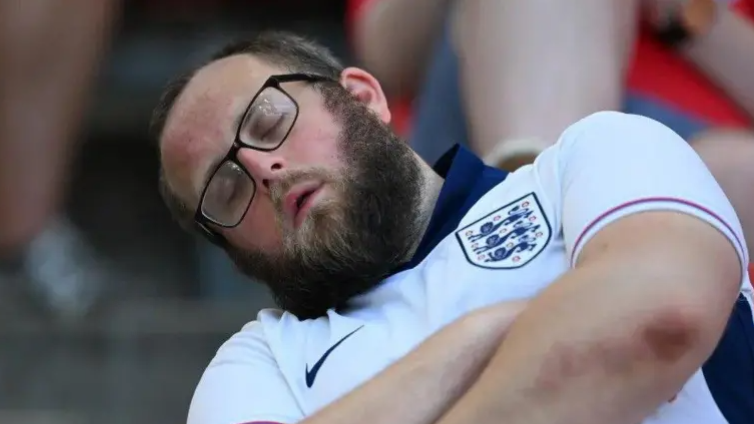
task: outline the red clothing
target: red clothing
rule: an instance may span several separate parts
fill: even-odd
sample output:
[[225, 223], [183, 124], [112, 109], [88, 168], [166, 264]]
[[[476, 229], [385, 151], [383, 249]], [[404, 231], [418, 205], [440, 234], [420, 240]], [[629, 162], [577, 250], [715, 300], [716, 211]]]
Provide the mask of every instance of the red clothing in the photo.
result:
[[[749, 117], [711, 82], [692, 66], [674, 52], [653, 39], [648, 29], [643, 27], [638, 38], [632, 65], [629, 71], [627, 85], [630, 90], [662, 100], [713, 126], [751, 127], [753, 123]], [[351, 33], [361, 17], [377, 0], [348, 0], [347, 15], [347, 28]], [[409, 118], [410, 101], [393, 101], [394, 119], [398, 128], [406, 129]], [[754, 0], [736, 0], [732, 7], [738, 12], [754, 21]]]
[[[753, 121], [710, 81], [681, 57], [652, 38], [647, 28], [643, 26], [637, 43], [633, 63], [628, 75], [628, 88], [633, 91], [660, 99], [707, 123], [717, 126], [750, 127]], [[754, 21], [754, 0], [738, 0], [732, 6], [737, 12]]]
[[349, 35], [352, 35], [355, 27], [361, 17], [361, 14], [366, 10], [366, 6], [371, 5], [378, 0], [347, 0], [346, 9], [346, 30]]

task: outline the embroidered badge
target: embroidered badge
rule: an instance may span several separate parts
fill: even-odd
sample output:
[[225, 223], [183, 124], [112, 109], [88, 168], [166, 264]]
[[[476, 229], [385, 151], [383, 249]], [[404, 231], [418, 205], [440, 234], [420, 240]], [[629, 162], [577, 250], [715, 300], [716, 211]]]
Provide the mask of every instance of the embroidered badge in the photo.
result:
[[544, 249], [551, 239], [551, 228], [535, 193], [531, 193], [498, 209], [493, 212], [456, 232], [456, 236], [469, 262], [480, 267], [492, 269], [513, 269], [522, 267], [529, 263]]

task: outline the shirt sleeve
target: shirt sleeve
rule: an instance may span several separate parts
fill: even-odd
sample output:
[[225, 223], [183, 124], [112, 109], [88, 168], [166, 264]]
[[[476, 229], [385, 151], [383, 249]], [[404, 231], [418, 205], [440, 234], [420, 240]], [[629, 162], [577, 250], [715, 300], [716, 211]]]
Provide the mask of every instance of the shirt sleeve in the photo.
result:
[[739, 256], [745, 276], [748, 263], [748, 255], [740, 223], [729, 201], [701, 159], [685, 140], [665, 126], [649, 118], [616, 112], [600, 112], [583, 119], [567, 129], [555, 146], [541, 155], [535, 163], [535, 169], [548, 196], [560, 214], [563, 237], [572, 265], [576, 263], [582, 248], [600, 229], [621, 218], [638, 212], [662, 210], [673, 211], [692, 215], [712, 225], [729, 239]]
[[221, 347], [201, 378], [190, 405], [187, 424], [292, 424], [303, 419], [303, 415], [270, 350], [264, 338], [260, 322], [253, 322], [248, 324]]

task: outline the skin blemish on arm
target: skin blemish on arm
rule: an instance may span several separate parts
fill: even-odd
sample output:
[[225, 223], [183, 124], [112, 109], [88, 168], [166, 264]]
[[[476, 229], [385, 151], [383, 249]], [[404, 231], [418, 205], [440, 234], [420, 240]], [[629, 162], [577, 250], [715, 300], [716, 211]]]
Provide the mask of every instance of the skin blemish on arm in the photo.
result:
[[598, 343], [582, 343], [576, 340], [552, 346], [543, 362], [533, 387], [542, 395], [567, 389], [573, 382], [583, 378], [596, 379], [631, 375], [641, 368], [661, 366], [665, 364], [672, 364], [682, 359], [695, 345], [699, 338], [688, 318], [678, 313], [661, 314], [633, 329], [624, 329], [611, 337], [606, 337]]
[[672, 363], [677, 361], [683, 357], [696, 343], [699, 339], [700, 335], [690, 323], [688, 318], [679, 313], [669, 312], [660, 315], [655, 319], [645, 328], [640, 336], [648, 351], [654, 359], [664, 363]]

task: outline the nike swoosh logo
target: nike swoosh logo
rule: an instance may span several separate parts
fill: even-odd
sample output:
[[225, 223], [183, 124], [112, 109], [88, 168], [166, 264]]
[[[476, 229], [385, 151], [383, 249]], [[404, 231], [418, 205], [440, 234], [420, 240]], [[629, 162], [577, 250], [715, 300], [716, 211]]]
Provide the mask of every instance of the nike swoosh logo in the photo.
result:
[[336, 343], [329, 348], [323, 355], [314, 365], [310, 371], [307, 363], [306, 370], [306, 384], [308, 388], [311, 388], [313, 384], [317, 374], [323, 364], [329, 355], [342, 343], [352, 335], [364, 327], [362, 325], [345, 336]]

